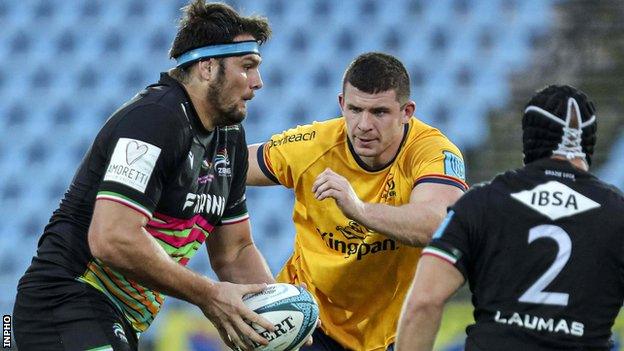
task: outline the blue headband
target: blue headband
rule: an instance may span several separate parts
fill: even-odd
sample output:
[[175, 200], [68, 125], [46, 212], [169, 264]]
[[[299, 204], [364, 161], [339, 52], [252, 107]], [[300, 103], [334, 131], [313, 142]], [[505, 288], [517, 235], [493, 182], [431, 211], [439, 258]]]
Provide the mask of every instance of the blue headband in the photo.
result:
[[231, 56], [237, 56], [249, 54], [256, 54], [260, 55], [258, 42], [254, 41], [244, 41], [238, 42], [206, 46], [191, 50], [183, 54], [176, 58], [177, 64], [177, 68], [203, 58], [207, 58]]

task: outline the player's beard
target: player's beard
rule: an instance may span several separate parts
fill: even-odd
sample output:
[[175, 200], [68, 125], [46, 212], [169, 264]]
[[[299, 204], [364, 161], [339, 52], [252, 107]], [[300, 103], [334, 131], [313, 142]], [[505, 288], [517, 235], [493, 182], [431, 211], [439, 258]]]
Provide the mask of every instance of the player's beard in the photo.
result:
[[207, 93], [207, 99], [213, 107], [215, 111], [215, 115], [213, 117], [213, 125], [219, 127], [238, 124], [244, 120], [246, 114], [244, 110], [243, 111], [239, 110], [236, 103], [227, 105], [227, 96], [225, 96], [224, 88], [225, 84], [225, 68], [223, 62], [219, 60], [219, 71], [217, 75], [217, 79], [209, 86]]

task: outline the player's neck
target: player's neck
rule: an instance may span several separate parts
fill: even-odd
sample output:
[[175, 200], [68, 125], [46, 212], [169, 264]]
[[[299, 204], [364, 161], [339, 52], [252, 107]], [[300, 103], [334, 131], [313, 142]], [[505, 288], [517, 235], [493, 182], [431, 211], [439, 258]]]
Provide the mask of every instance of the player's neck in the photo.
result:
[[568, 159], [565, 157], [557, 155], [554, 155], [550, 158], [558, 160], [567, 161], [571, 163], [574, 167], [584, 171], [588, 171], [589, 167], [587, 163], [584, 159], [577, 157], [570, 159]]
[[401, 147], [403, 137], [402, 137], [391, 144], [377, 156], [371, 156], [369, 157], [358, 155], [365, 164], [372, 169], [377, 169], [382, 168], [389, 164], [396, 156], [399, 152]]
[[202, 124], [207, 131], [212, 131], [214, 128], [211, 117], [214, 113], [213, 109], [209, 102], [207, 101], [206, 96], [205, 89], [192, 83], [183, 83], [184, 86], [188, 94]]

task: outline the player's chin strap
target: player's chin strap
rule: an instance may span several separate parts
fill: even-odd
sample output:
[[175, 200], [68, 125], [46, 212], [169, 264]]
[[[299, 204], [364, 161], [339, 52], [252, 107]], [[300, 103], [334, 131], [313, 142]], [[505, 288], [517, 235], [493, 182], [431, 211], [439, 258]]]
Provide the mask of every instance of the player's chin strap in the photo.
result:
[[194, 49], [184, 53], [176, 58], [175, 59], [177, 63], [177, 67], [181, 67], [201, 59], [231, 56], [240, 56], [250, 54], [255, 54], [260, 55], [258, 42], [251, 40], [249, 41], [243, 41], [224, 44], [211, 45]]
[[564, 121], [551, 113], [539, 107], [531, 105], [525, 109], [525, 113], [532, 111], [536, 112], [563, 126], [563, 131], [562, 140], [557, 149], [553, 151], [553, 154], [563, 156], [570, 160], [576, 157], [586, 160], [586, 155], [582, 150], [582, 129], [594, 123], [596, 119], [595, 115], [592, 115], [590, 119], [583, 123], [581, 116], [580, 109], [576, 100], [571, 97], [568, 101], [566, 117]]

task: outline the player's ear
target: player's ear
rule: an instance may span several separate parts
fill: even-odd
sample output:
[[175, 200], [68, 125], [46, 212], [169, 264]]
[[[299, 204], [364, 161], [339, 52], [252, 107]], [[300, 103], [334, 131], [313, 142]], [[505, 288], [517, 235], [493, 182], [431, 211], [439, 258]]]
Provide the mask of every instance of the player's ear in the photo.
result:
[[210, 81], [210, 80], [212, 76], [213, 69], [212, 64], [213, 66], [214, 59], [208, 59], [206, 60], [201, 60], [198, 64], [198, 70], [202, 80], [205, 80]]
[[343, 93], [339, 93], [338, 96], [338, 100], [341, 111], [345, 112], [344, 111], [344, 97]]
[[416, 104], [413, 100], [409, 100], [405, 105], [405, 106], [403, 110], [403, 121], [404, 123], [408, 123], [409, 119], [413, 116], [416, 109]]

